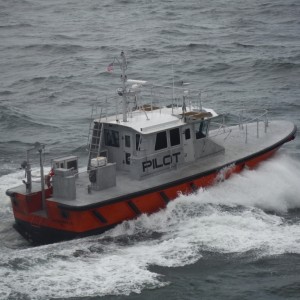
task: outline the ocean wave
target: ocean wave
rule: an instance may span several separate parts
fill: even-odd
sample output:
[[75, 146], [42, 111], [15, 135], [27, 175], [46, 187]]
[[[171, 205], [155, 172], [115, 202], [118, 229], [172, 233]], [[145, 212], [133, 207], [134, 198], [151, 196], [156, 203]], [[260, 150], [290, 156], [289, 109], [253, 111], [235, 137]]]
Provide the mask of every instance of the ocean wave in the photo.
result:
[[187, 34], [177, 29], [172, 28], [174, 29], [172, 29], [162, 29], [160, 32], [160, 34], [164, 36], [164, 35], [169, 36], [170, 36], [174, 35], [179, 37], [180, 36], [184, 36]]
[[[219, 62], [221, 63], [205, 64], [206, 65], [201, 64], [196, 68], [196, 72], [200, 72], [204, 73], [204, 72], [208, 74], [213, 73], [217, 73], [219, 77], [220, 76], [223, 76], [223, 73], [218, 74], [218, 72], [222, 72], [227, 70], [233, 67], [231, 65], [226, 63], [223, 63]], [[187, 73], [189, 73], [188, 71]]]
[[247, 44], [236, 42], [234, 42], [233, 45], [238, 47], [247, 48], [253, 48], [258, 46], [256, 45], [251, 44]]
[[[52, 84], [61, 84], [62, 82], [67, 81], [70, 79], [74, 78], [74, 75], [59, 76], [57, 75], [51, 75], [47, 76], [42, 76], [28, 77], [25, 79], [20, 79], [11, 83], [8, 88], [13, 88], [21, 86], [30, 86], [33, 84], [40, 85], [41, 83]], [[40, 90], [37, 92], [40, 92], [51, 91], [49, 87], [42, 86]], [[31, 93], [36, 93], [33, 91], [28, 93], [28, 95], [31, 95]], [[54, 62], [49, 62], [49, 67], [52, 63]]]
[[12, 93], [14, 92], [7, 90], [3, 90], [5, 91], [0, 91], [0, 96], [6, 96], [14, 94]]
[[34, 119], [34, 118], [26, 114], [22, 111], [19, 109], [13, 107], [0, 105], [0, 128], [3, 130], [9, 129], [10, 130], [19, 128], [23, 128], [22, 129], [31, 127], [38, 128], [44, 127], [51, 128], [60, 128], [52, 124], [48, 124], [43, 120]]
[[[166, 54], [166, 52], [150, 47], [143, 47], [141, 48], [136, 48], [131, 50], [129, 54], [129, 58], [127, 58], [132, 60], [137, 59], [141, 59], [145, 57], [146, 55], [147, 59], [155, 59], [160, 58]], [[135, 71], [133, 70], [132, 70], [133, 72]]]
[[289, 8], [287, 9], [294, 8], [300, 8], [300, 6], [298, 2], [297, 3], [289, 1], [277, 3], [272, 1], [268, 1], [270, 2], [259, 3], [258, 6], [259, 7], [262, 9], [264, 8], [269, 10], [276, 9], [282, 10], [284, 8]]
[[189, 48], [195, 48], [206, 49], [210, 49], [215, 47], [215, 45], [210, 44], [194, 43], [190, 43], [186, 46]]
[[201, 54], [204, 53], [206, 58], [207, 57], [213, 53], [217, 52], [219, 48], [219, 46], [213, 44], [205, 43], [201, 43], [192, 42], [184, 44], [180, 43], [172, 45], [167, 45], [162, 48], [169, 53], [184, 53], [188, 52], [189, 53], [194, 52], [198, 54], [201, 50]]
[[56, 34], [52, 36], [52, 38], [62, 40], [75, 40], [78, 38], [76, 37], [64, 34]]
[[127, 4], [136, 3], [135, 0], [115, 0], [116, 3], [121, 4]]
[[0, 30], [3, 29], [14, 29], [25, 28], [34, 27], [30, 24], [26, 23], [17, 23], [19, 24], [14, 24], [0, 25]]
[[259, 44], [261, 43], [255, 44], [256, 43], [251, 44], [239, 42], [234, 42], [231, 44], [235, 47], [242, 48], [250, 48], [265, 49], [268, 51], [270, 51], [272, 49], [276, 50], [274, 49], [286, 50], [286, 45], [279, 44], [275, 44], [269, 43], [271, 44], [264, 43], [266, 44]]
[[73, 150], [72, 153], [80, 155], [86, 155], [87, 153], [87, 145], [82, 145], [78, 147]]
[[15, 8], [16, 7], [19, 7], [21, 5], [22, 7], [26, 6], [30, 6], [32, 5], [30, 1], [26, 0], [2, 0], [1, 3], [1, 5], [3, 8], [12, 7], [13, 4]]
[[300, 55], [295, 55], [297, 56], [285, 57], [270, 59], [258, 59], [251, 65], [254, 69], [275, 70], [279, 70], [283, 71], [284, 70], [299, 69], [300, 67]]
[[32, 147], [32, 143], [15, 140], [10, 140], [3, 142], [1, 140], [0, 145], [9, 145], [12, 147], [10, 148], [17, 147]]
[[46, 53], [48, 52], [52, 54], [75, 54], [77, 53], [85, 50], [85, 47], [81, 45], [75, 44], [56, 44], [52, 43], [54, 44], [32, 44], [24, 46], [23, 45], [24, 50], [32, 51], [34, 50], [40, 52]]

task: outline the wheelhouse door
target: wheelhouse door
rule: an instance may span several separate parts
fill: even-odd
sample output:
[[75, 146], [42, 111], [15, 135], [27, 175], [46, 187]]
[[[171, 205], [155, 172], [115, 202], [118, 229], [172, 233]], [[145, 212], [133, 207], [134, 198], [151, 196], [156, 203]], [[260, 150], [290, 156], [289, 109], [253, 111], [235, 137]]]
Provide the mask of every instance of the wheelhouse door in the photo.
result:
[[133, 137], [132, 133], [128, 132], [124, 132], [123, 139], [123, 153], [123, 163], [124, 169], [129, 170], [130, 168], [130, 160], [131, 156], [133, 153]]
[[192, 132], [192, 128], [188, 126], [184, 127], [183, 126], [183, 130], [182, 134], [183, 136], [183, 140], [184, 158], [185, 162], [190, 162], [195, 160], [194, 141]]

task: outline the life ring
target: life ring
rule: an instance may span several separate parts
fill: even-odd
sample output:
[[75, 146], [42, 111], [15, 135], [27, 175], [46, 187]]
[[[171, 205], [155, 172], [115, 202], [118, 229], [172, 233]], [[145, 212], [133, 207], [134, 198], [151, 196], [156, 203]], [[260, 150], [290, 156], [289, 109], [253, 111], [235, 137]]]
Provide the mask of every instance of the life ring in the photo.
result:
[[44, 177], [45, 181], [45, 183], [49, 189], [51, 186], [51, 176], [49, 175], [45, 175], [45, 179]]
[[55, 176], [54, 175], [54, 171], [53, 167], [52, 167], [49, 172], [48, 175], [51, 177]]
[[52, 185], [52, 180], [51, 180], [54, 175], [54, 170], [52, 167], [51, 169], [48, 174], [48, 175], [45, 176], [45, 183], [49, 189]]
[[97, 175], [96, 170], [91, 170], [89, 174], [89, 179], [91, 183], [96, 183], [97, 179]]

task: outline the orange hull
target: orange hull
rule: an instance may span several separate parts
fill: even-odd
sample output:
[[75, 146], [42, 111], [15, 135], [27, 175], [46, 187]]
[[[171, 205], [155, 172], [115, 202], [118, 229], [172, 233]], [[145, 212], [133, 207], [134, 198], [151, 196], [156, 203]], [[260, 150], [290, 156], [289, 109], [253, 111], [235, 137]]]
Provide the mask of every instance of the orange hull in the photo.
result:
[[204, 173], [200, 173], [190, 178], [183, 179], [179, 182], [172, 182], [165, 186], [160, 186], [138, 194], [125, 195], [119, 199], [114, 199], [104, 202], [100, 202], [92, 206], [77, 207], [67, 206], [47, 200], [52, 195], [52, 188], [46, 190], [46, 207], [47, 215], [39, 213], [42, 208], [41, 192], [25, 195], [16, 193], [10, 196], [16, 221], [15, 227], [21, 234], [34, 243], [46, 243], [80, 237], [103, 232], [124, 221], [132, 219], [143, 213], [150, 214], [166, 207], [167, 203], [177, 197], [179, 192], [186, 194], [194, 192], [198, 188], [212, 185], [221, 179], [227, 179], [231, 174], [241, 172], [245, 167], [249, 168], [253, 168], [261, 162], [273, 155], [278, 147], [271, 150], [232, 165], [226, 166], [220, 169]]

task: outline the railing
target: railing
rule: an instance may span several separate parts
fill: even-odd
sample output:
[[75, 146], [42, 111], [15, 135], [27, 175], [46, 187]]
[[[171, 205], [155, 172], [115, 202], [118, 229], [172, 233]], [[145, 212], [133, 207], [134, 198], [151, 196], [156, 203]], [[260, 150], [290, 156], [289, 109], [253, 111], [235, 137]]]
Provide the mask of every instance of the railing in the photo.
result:
[[[259, 126], [262, 122], [264, 126], [264, 132], [267, 133], [268, 123], [268, 111], [264, 110], [254, 109], [250, 110], [243, 109], [237, 116], [230, 114], [223, 114], [213, 118], [210, 125], [215, 128], [212, 130], [218, 130], [212, 135], [210, 137], [216, 136], [222, 134], [227, 134], [224, 139], [225, 140], [230, 134], [232, 130], [228, 127], [233, 125], [239, 126], [239, 129], [243, 131], [245, 128], [245, 143], [249, 142], [248, 141], [248, 123], [256, 123], [256, 137], [259, 138]], [[213, 120], [220, 119], [218, 118], [222, 118], [222, 122], [217, 122]], [[249, 117], [250, 114], [256, 114], [256, 117]], [[227, 120], [228, 124], [227, 124], [225, 119], [230, 119], [230, 122]]]
[[[268, 112], [267, 110], [263, 110], [255, 109], [250, 110], [242, 109], [239, 115], [239, 125], [243, 130], [243, 124], [247, 123], [260, 122], [264, 122], [265, 128], [265, 132], [267, 131], [268, 123]], [[253, 118], [247, 118], [243, 116], [247, 113], [250, 114], [250, 113], [253, 114], [257, 112], [259, 115]]]
[[[128, 108], [127, 113], [129, 118], [134, 110], [138, 109], [144, 111], [146, 119], [150, 118], [147, 113], [153, 110], [161, 109], [165, 106], [172, 108], [172, 114], [174, 109], [180, 109], [184, 106], [187, 111], [194, 109], [201, 111], [202, 109], [201, 92], [198, 90], [184, 88], [184, 85], [181, 87], [164, 86], [148, 84], [142, 86], [137, 88], [128, 85], [127, 96], [127, 100]], [[111, 116], [115, 115], [117, 123], [122, 117], [122, 97], [118, 96], [116, 91], [116, 94], [99, 101], [99, 105], [93, 107], [93, 111], [92, 116], [102, 108], [102, 120], [107, 119], [108, 115]], [[146, 103], [150, 109], [146, 110], [144, 108]]]

